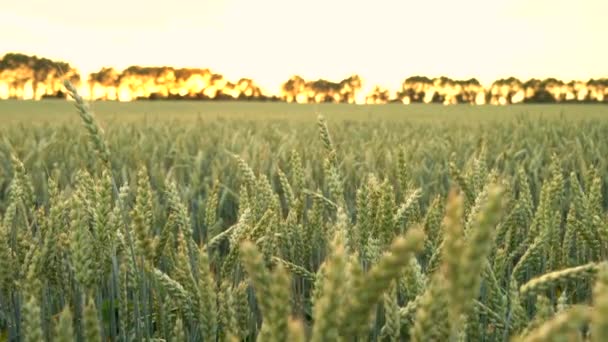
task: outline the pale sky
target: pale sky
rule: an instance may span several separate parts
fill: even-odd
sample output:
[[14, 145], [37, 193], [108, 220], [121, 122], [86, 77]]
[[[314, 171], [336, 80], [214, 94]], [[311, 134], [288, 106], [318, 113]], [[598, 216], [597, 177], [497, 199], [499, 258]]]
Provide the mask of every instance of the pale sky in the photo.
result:
[[367, 84], [380, 84], [395, 90], [406, 77], [417, 75], [434, 77], [443, 75], [457, 79], [475, 77], [486, 84], [500, 77], [516, 76], [522, 79], [556, 77], [564, 80], [608, 77], [608, 0], [302, 0], [167, 0], [163, 1], [121, 0], [88, 1], [82, 0], [2, 0], [0, 15], [0, 56], [7, 52], [20, 52], [68, 61], [84, 73], [96, 71], [103, 66], [113, 66], [121, 69], [130, 65], [192, 67], [210, 68], [232, 80], [248, 76], [266, 89], [274, 91], [292, 75], [298, 74], [307, 79], [323, 78], [338, 81], [355, 73], [361, 75]]

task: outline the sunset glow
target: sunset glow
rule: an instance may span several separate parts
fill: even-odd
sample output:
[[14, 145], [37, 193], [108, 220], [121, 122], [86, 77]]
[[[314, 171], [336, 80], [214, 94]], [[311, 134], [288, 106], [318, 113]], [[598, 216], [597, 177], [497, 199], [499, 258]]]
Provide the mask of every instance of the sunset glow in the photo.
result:
[[[601, 0], [583, 0], [575, 2], [563, 0], [526, 0], [403, 1], [391, 0], [367, 1], [291, 1], [265, 0], [253, 2], [244, 0], [204, 1], [183, 0], [159, 3], [110, 0], [94, 3], [71, 0], [34, 0], [25, 2], [6, 2], [0, 15], [0, 53], [20, 52], [70, 61], [83, 76], [109, 66], [121, 70], [131, 65], [209, 68], [236, 83], [242, 76], [255, 80], [262, 92], [278, 94], [281, 84], [292, 75], [300, 75], [306, 79], [340, 80], [357, 73], [366, 81], [364, 88], [371, 90], [377, 85], [397, 90], [404, 78], [415, 75], [448, 76], [457, 79], [478, 78], [486, 88], [493, 80], [508, 76], [521, 79], [554, 77], [564, 80], [583, 80], [608, 76], [608, 64], [603, 60], [608, 53], [608, 44], [601, 43], [605, 34], [603, 18], [608, 11], [608, 2]], [[116, 89], [103, 96], [121, 96], [126, 90]], [[0, 85], [0, 95], [6, 95], [7, 89]], [[194, 83], [206, 82], [201, 79], [192, 79]], [[210, 88], [206, 91], [210, 96], [215, 91]]]

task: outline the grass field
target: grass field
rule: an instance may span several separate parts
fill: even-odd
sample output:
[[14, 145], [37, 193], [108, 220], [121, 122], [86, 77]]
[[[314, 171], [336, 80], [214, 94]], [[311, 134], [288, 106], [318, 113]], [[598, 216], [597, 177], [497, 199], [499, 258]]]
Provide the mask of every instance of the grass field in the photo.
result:
[[158, 341], [600, 341], [608, 341], [608, 143], [608, 106], [581, 105], [453, 106], [417, 105], [382, 105], [372, 106], [178, 102], [92, 103], [93, 117], [81, 103], [0, 101], [0, 341], [127, 341], [151, 339]]
[[[377, 105], [321, 104], [297, 104], [246, 102], [206, 102], [184, 101], [141, 101], [139, 102], [94, 102], [90, 106], [102, 123], [152, 120], [183, 121], [188, 122], [199, 118], [208, 119], [263, 120], [287, 120], [297, 122], [304, 121], [315, 122], [317, 113], [322, 113], [330, 120], [402, 120], [414, 122], [433, 122], [437, 121], [476, 124], [480, 122], [510, 120], [520, 115], [536, 118], [563, 118], [575, 120], [608, 118], [608, 105], [543, 105], [539, 104], [503, 106], [482, 106], [460, 105], [449, 106], [437, 105], [403, 105], [399, 104]], [[0, 123], [61, 123], [66, 121], [77, 122], [78, 118], [74, 114], [73, 104], [67, 101], [59, 100], [31, 101], [5, 100], [0, 102]]]

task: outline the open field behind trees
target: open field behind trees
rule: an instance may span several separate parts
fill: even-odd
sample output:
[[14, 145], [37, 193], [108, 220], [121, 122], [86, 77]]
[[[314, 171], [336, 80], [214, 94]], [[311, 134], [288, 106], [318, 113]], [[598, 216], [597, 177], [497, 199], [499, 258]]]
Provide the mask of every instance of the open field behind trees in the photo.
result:
[[151, 340], [188, 341], [497, 341], [608, 340], [608, 193], [608, 114], [605, 106], [526, 105], [505, 107], [441, 106], [368, 106], [177, 102], [93, 103], [95, 118], [83, 105], [60, 101], [25, 102], [0, 101], [0, 340], [51, 341]]

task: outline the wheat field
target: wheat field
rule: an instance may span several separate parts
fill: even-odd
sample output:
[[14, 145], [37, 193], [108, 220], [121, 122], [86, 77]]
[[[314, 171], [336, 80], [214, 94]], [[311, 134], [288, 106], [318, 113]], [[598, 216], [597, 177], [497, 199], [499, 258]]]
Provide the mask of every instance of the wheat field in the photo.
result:
[[[72, 90], [73, 103], [58, 101], [24, 103], [0, 102], [0, 303], [0, 341], [608, 341], [608, 227], [607, 204], [608, 106], [513, 106], [509, 107], [431, 106], [308, 106], [244, 103], [176, 104], [172, 102], [128, 104], [94, 103], [89, 106]], [[184, 114], [159, 115], [174, 110]]]

